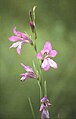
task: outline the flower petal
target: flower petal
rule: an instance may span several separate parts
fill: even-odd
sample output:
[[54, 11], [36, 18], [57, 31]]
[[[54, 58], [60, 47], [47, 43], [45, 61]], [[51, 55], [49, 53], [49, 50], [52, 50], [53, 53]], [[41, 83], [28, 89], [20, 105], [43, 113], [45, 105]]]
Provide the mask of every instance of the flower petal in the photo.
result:
[[28, 72], [29, 79], [30, 78], [38, 78], [38, 76], [33, 72]]
[[44, 59], [44, 60], [41, 66], [44, 70], [45, 71], [47, 71], [50, 67], [50, 65], [47, 59]]
[[44, 104], [41, 104], [40, 109], [41, 112], [45, 107]]
[[19, 44], [19, 42], [15, 42], [17, 43], [13, 43], [10, 47], [11, 48], [16, 48]]
[[29, 42], [30, 38], [28, 37], [29, 36], [24, 33], [20, 32], [21, 33], [21, 37], [25, 40], [28, 40]]
[[50, 57], [54, 57], [59, 53], [55, 50], [52, 50], [49, 55]]
[[19, 75], [23, 77], [24, 75], [25, 77], [25, 73], [23, 73]]
[[26, 40], [26, 43], [32, 43], [32, 41], [28, 36], [27, 34], [21, 32], [16, 30], [16, 27], [13, 28], [13, 33], [19, 37], [23, 39], [21, 40]]
[[52, 50], [52, 46], [50, 42], [48, 41], [47, 41], [44, 46], [43, 50], [41, 51], [44, 55], [45, 51], [46, 53], [50, 53], [48, 52]]
[[23, 81], [27, 79], [27, 77], [23, 76], [23, 78], [22, 76], [20, 80]]
[[18, 46], [17, 51], [17, 52], [20, 56], [21, 50]]
[[30, 78], [34, 78], [34, 73], [32, 72], [28, 72], [28, 77]]
[[15, 26], [13, 29], [13, 33], [19, 37], [21, 37], [21, 32], [17, 31]]
[[47, 99], [48, 101], [47, 96], [45, 96], [41, 99], [41, 103], [42, 101], [43, 103], [47, 101]]
[[45, 49], [51, 50], [52, 48], [52, 46], [50, 42], [48, 41], [47, 41], [44, 46], [44, 50]]
[[27, 66], [22, 63], [21, 62], [21, 66], [28, 72], [33, 72], [33, 69], [31, 67]]
[[13, 28], [13, 33], [16, 35], [18, 35], [19, 32], [16, 30], [16, 27]]
[[16, 30], [16, 27], [13, 28], [13, 33], [19, 37], [23, 37], [22, 36], [23, 33], [19, 31]]
[[47, 111], [46, 109], [46, 118], [49, 119], [50, 118], [49, 113], [48, 109]]
[[22, 73], [24, 74], [20, 74], [21, 78], [20, 80], [22, 81], [27, 79], [28, 77], [29, 79], [28, 74], [29, 73]]
[[48, 61], [50, 66], [56, 69], [57, 69], [58, 66], [57, 66], [56, 62], [49, 58], [47, 58]]
[[19, 44], [17, 48], [17, 53], [20, 55], [21, 50], [22, 42], [19, 42]]
[[41, 119], [49, 119], [50, 117], [49, 118], [49, 114], [48, 110], [44, 109], [42, 112], [41, 117]]
[[20, 40], [21, 40], [23, 39], [17, 36], [12, 36], [8, 38], [10, 41], [14, 42]]
[[41, 52], [37, 54], [36, 53], [36, 57], [39, 59], [43, 59]]

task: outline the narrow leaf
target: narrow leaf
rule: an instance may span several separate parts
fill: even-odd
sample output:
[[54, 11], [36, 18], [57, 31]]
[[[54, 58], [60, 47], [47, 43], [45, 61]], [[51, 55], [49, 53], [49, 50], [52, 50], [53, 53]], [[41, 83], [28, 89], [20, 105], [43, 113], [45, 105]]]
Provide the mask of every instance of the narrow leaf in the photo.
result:
[[35, 116], [32, 104], [30, 97], [28, 98], [31, 110], [32, 111], [33, 119], [35, 119]]

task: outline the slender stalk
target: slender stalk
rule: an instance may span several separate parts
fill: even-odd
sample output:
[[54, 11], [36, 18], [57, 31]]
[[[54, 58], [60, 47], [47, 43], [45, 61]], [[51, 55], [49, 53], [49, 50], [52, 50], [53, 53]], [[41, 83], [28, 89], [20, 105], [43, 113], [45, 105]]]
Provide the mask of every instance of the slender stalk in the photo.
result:
[[[34, 35], [34, 48], [36, 54], [37, 52], [37, 47], [36, 43], [37, 37], [36, 25], [35, 16], [35, 12], [36, 6], [34, 6], [33, 11], [33, 20], [35, 28], [34, 29], [34, 33], [33, 31]], [[41, 63], [39, 63], [39, 69], [40, 67], [39, 71], [39, 78], [38, 85], [40, 89], [40, 100], [42, 98], [43, 94], [42, 86], [43, 88], [42, 83], [42, 79], [41, 68], [40, 68]]]
[[32, 104], [30, 97], [28, 98], [31, 110], [33, 117], [33, 119], [37, 119], [35, 117], [35, 115]]
[[44, 95], [47, 96], [47, 91], [46, 88], [47, 90], [46, 85], [46, 79], [44, 82]]
[[[40, 90], [40, 100], [43, 96], [43, 91], [44, 93], [43, 89], [44, 91], [43, 86], [43, 79], [42, 72], [40, 67], [41, 65], [41, 61], [40, 63], [38, 59], [39, 69], [39, 79], [38, 83]], [[37, 48], [35, 43], [34, 51], [35, 49], [35, 53], [37, 53]], [[36, 39], [35, 42], [36, 44]]]
[[[40, 66], [41, 66], [41, 62], [38, 62], [39, 66], [38, 71], [39, 73], [38, 72], [39, 79], [38, 77], [39, 81], [38, 79], [38, 84], [40, 91], [40, 99], [44, 98], [43, 97], [43, 96], [47, 96], [46, 83], [47, 82], [43, 80], [42, 71], [41, 67]], [[33, 47], [36, 54], [39, 53], [37, 51], [37, 47], [36, 43], [37, 37], [36, 25], [35, 21], [36, 23], [35, 18], [35, 12], [36, 6], [34, 6], [33, 9], [33, 15], [31, 11], [30, 13], [30, 17], [33, 24], [31, 26], [32, 28], [33, 37], [34, 37], [33, 43]], [[28, 98], [30, 105], [32, 113], [32, 114], [34, 118], [35, 119], [34, 111], [32, 105], [30, 98]], [[33, 25], [33, 28], [32, 26]], [[35, 67], [34, 66], [34, 68], [35, 68]]]
[[[46, 89], [45, 89], [44, 89], [44, 80], [43, 82], [42, 70], [40, 66], [41, 66], [41, 62], [39, 62], [39, 80], [38, 84], [40, 89], [40, 100], [42, 98], [45, 93], [44, 94], [44, 91], [45, 90], [46, 93]], [[36, 46], [37, 34], [36, 30], [35, 28], [34, 37], [34, 48], [36, 54], [37, 52], [37, 44]], [[47, 87], [45, 85], [45, 88]], [[46, 82], [45, 84], [46, 85]]]
[[38, 84], [40, 91], [40, 100], [42, 98], [43, 92], [42, 94], [42, 89], [39, 81], [38, 80]]

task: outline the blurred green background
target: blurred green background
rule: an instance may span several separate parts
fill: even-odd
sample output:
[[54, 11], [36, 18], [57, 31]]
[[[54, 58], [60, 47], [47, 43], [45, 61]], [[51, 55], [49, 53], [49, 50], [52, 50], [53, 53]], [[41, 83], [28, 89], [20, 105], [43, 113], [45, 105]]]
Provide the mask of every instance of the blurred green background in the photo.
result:
[[[40, 119], [39, 106], [39, 88], [36, 80], [34, 78], [33, 80], [29, 79], [27, 81], [23, 82], [19, 81], [20, 77], [19, 74], [24, 72], [23, 68], [20, 65], [21, 62], [25, 63], [26, 65], [30, 65], [32, 68], [32, 61], [36, 61], [35, 53], [30, 45], [24, 45], [22, 49], [21, 56], [18, 56], [18, 55], [15, 49], [13, 49], [9, 50], [9, 46], [13, 43], [7, 40], [9, 36], [13, 35], [12, 30], [15, 25], [19, 31], [25, 31], [29, 34], [31, 34], [31, 31], [28, 25], [29, 20], [28, 13], [29, 9], [30, 9], [35, 5], [37, 6], [36, 13], [36, 20], [38, 35], [38, 39], [37, 43], [38, 51], [39, 51], [43, 48], [44, 44], [47, 40], [50, 40], [53, 46], [53, 49], [55, 49], [58, 51], [58, 55], [54, 59], [58, 64], [58, 68], [57, 70], [51, 69], [47, 72], [43, 72], [43, 76], [47, 81], [47, 88], [49, 100], [52, 102], [52, 106], [53, 107], [49, 108], [50, 114], [51, 119], [72, 119], [76, 119], [76, 1], [74, 0], [0, 0], [0, 119], [33, 119], [28, 100], [28, 97], [30, 97], [33, 104], [34, 112], [35, 110], [36, 119]], [[59, 114], [59, 118], [58, 117]]]

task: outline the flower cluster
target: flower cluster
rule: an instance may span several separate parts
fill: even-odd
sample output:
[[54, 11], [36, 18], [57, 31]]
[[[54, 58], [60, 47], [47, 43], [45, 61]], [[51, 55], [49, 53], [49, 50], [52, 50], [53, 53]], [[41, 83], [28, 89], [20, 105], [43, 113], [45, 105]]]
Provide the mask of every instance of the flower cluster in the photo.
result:
[[[40, 105], [41, 119], [48, 119], [50, 118], [49, 115], [48, 107], [52, 105], [49, 101], [45, 93], [41, 91], [47, 90], [46, 89], [46, 87], [45, 85], [45, 89], [42, 88], [44, 88], [44, 84], [46, 85], [46, 83], [44, 81], [40, 75], [41, 75], [41, 70], [48, 71], [50, 68], [51, 67], [55, 69], [57, 69], [58, 65], [57, 67], [57, 63], [51, 58], [54, 58], [58, 53], [57, 51], [52, 49], [52, 47], [51, 42], [47, 41], [44, 46], [42, 50], [38, 53], [37, 50], [36, 40], [37, 38], [36, 26], [35, 21], [35, 12], [36, 6], [32, 9], [34, 10], [29, 12], [29, 16], [30, 20], [29, 25], [31, 27], [32, 33], [33, 33], [35, 38], [32, 40], [29, 36], [29, 35], [22, 32], [16, 30], [16, 27], [13, 28], [13, 33], [15, 34], [7, 39], [12, 42], [14, 43], [9, 47], [12, 48], [17, 48], [17, 52], [20, 56], [21, 52], [21, 49], [23, 44], [31, 44], [33, 47], [36, 53], [36, 58], [40, 59], [41, 61], [39, 68], [40, 69], [35, 68], [35, 72], [30, 66], [26, 66], [25, 64], [21, 63], [21, 65], [24, 69], [26, 71], [25, 73], [21, 73], [20, 76], [21, 76], [20, 80], [23, 81], [29, 78], [39, 79], [37, 80], [39, 85], [40, 91], [40, 95], [42, 92], [42, 96], [40, 97], [41, 107]], [[44, 98], [41, 99], [41, 97], [42, 97]]]
[[50, 117], [49, 116], [49, 112], [47, 108], [49, 108], [47, 107], [52, 105], [51, 102], [50, 104], [48, 99], [47, 96], [45, 96], [41, 99], [41, 103], [42, 103], [40, 107], [41, 117], [41, 119], [47, 119], [45, 118], [49, 119]]

